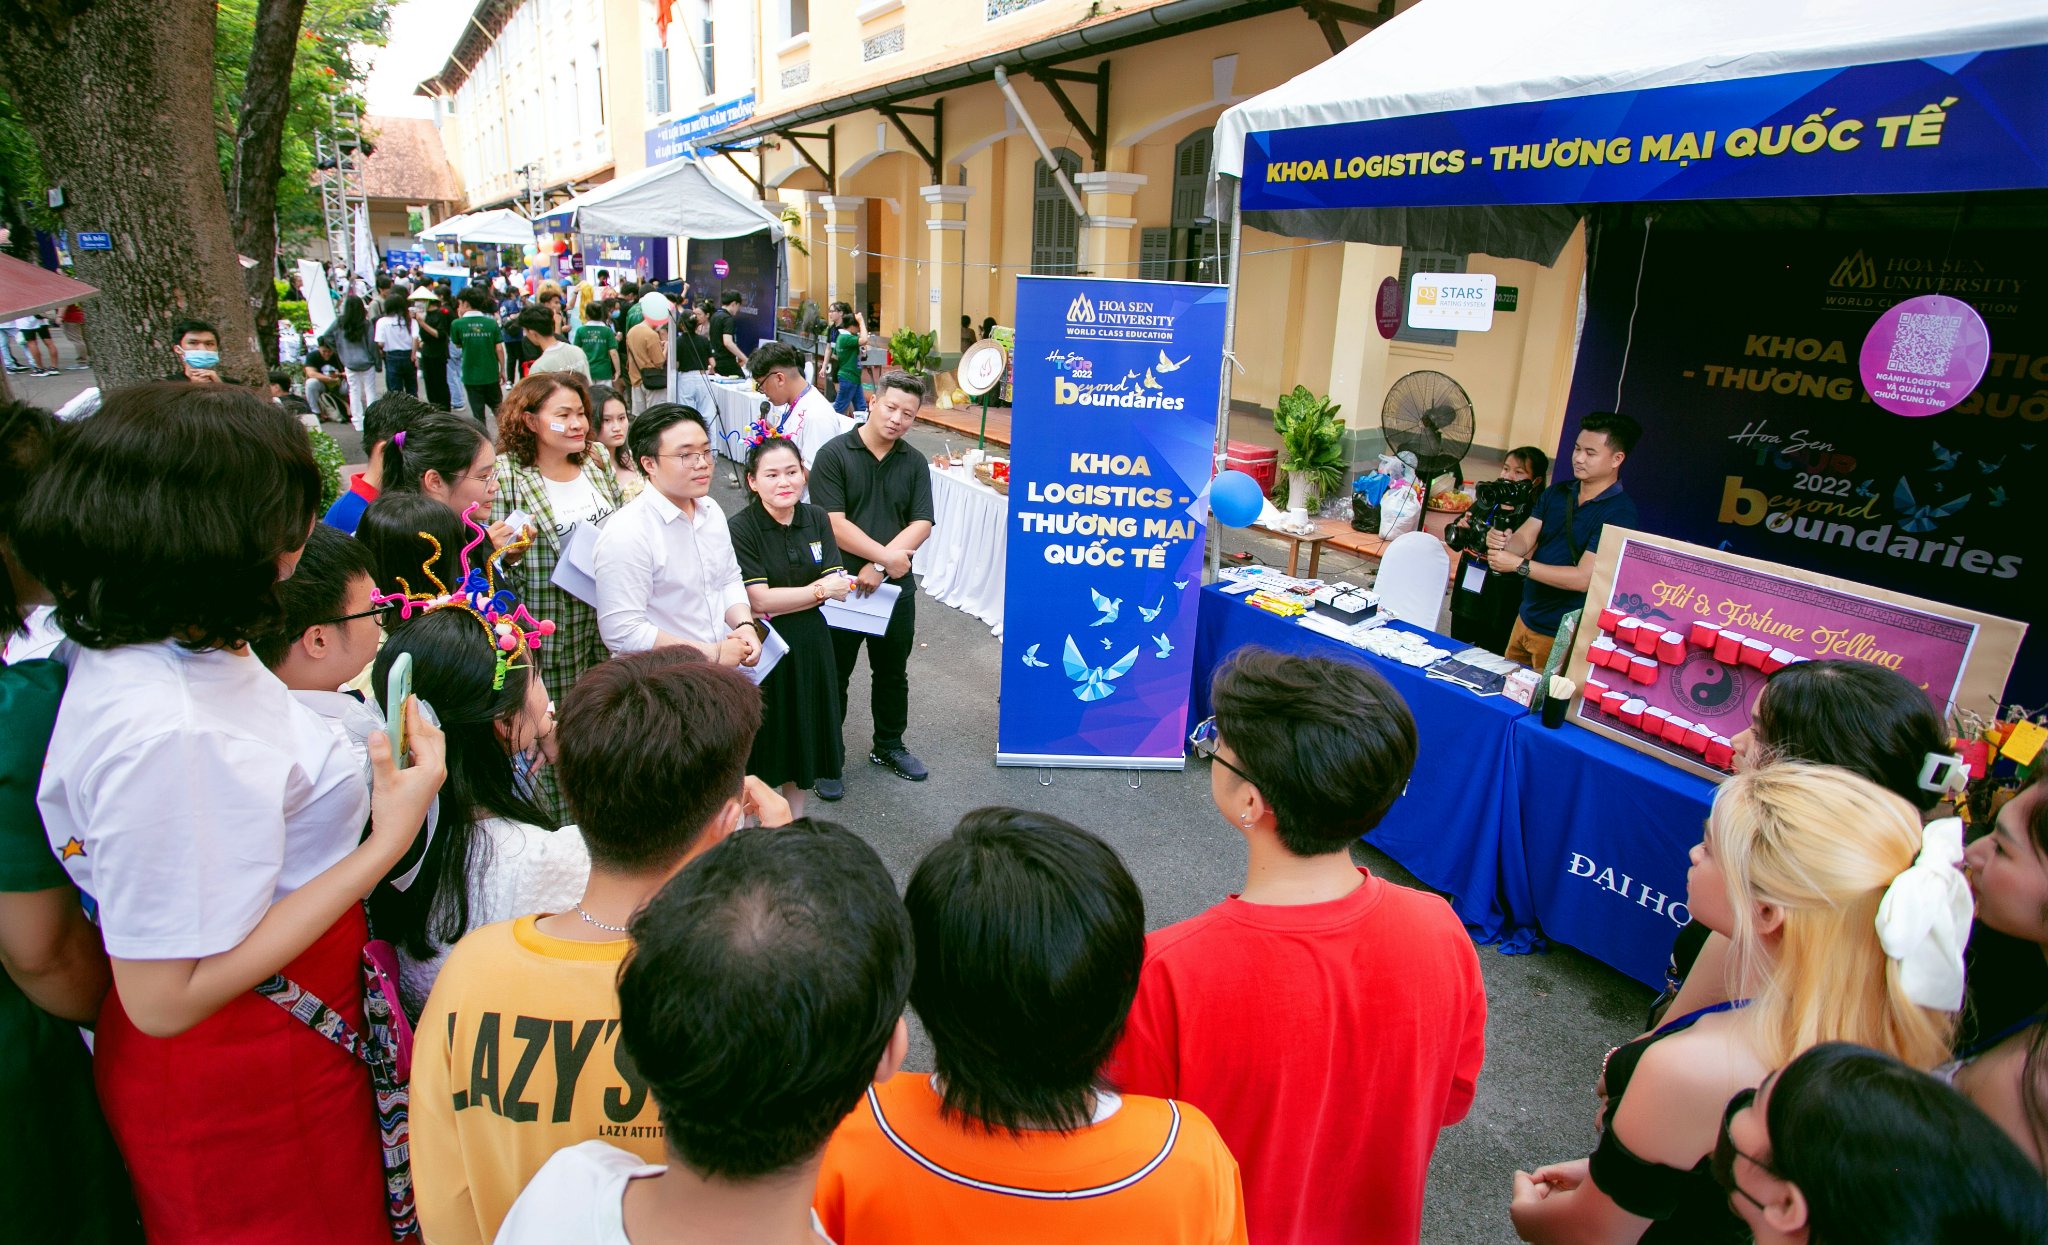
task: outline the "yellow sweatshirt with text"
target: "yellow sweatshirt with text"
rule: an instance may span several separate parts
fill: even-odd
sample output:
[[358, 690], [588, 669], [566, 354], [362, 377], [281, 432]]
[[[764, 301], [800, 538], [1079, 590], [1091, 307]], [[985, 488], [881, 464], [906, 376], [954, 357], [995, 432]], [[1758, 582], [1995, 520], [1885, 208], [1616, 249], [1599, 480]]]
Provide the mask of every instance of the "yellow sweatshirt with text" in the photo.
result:
[[630, 941], [585, 942], [554, 938], [537, 930], [535, 915], [475, 929], [456, 944], [435, 983], [417, 1028], [410, 1086], [411, 1153], [420, 1224], [428, 1245], [486, 1245], [527, 1182], [558, 1149], [590, 1140], [601, 1139], [655, 1163], [667, 1162], [656, 1105], [621, 1048], [616, 980]]

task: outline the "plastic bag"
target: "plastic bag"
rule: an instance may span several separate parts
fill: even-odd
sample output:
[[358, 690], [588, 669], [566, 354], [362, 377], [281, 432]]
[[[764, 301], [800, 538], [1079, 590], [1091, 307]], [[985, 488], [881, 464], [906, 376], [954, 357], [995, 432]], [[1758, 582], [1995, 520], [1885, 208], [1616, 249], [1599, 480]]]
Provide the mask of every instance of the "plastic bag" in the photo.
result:
[[1390, 540], [1418, 529], [1424, 507], [1411, 485], [1389, 489], [1381, 504], [1379, 534], [1383, 539]]

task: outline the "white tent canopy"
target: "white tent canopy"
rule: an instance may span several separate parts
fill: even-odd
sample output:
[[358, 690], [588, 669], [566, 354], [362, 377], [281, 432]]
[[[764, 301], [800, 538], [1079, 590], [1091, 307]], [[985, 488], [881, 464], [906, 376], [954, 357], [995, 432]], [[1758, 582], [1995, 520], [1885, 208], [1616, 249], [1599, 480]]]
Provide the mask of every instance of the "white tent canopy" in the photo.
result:
[[1900, 60], [1927, 58], [2048, 42], [2048, 5], [2036, 0], [1722, 0], [1711, 3], [1647, 3], [1637, 0], [1422, 0], [1342, 52], [1279, 86], [1225, 111], [1214, 132], [1218, 175], [1240, 178], [1245, 136], [1252, 132], [1371, 120]]
[[679, 158], [597, 187], [561, 206], [547, 216], [548, 224], [589, 234], [704, 239], [734, 238], [766, 230], [776, 242], [785, 236], [779, 219], [709, 173], [700, 160]]
[[418, 236], [426, 240], [451, 241], [489, 245], [515, 245], [531, 247], [535, 244], [534, 227], [527, 218], [512, 210], [502, 208], [476, 213], [459, 215], [421, 232]]

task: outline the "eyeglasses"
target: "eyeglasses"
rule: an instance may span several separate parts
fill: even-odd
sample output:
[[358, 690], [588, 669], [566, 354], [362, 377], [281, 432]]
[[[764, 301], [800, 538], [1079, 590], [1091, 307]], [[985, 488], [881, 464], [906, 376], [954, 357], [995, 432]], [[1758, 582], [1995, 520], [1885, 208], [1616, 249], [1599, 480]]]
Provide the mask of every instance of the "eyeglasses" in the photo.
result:
[[698, 451], [684, 451], [646, 455], [655, 459], [670, 458], [678, 459], [687, 465], [709, 465], [713, 459], [713, 454], [709, 449]]
[[1728, 1102], [1718, 1132], [1716, 1145], [1711, 1160], [1711, 1171], [1716, 1183], [1726, 1192], [1741, 1196], [1761, 1211], [1766, 1205], [1741, 1186], [1734, 1172], [1734, 1159], [1740, 1156], [1768, 1175], [1778, 1175], [1768, 1162], [1738, 1150], [1732, 1139], [1731, 1128], [1733, 1116], [1752, 1105], [1758, 1092], [1757, 1088], [1747, 1088], [1736, 1093]]
[[450, 478], [450, 480], [466, 480], [476, 483], [490, 491], [494, 491], [500, 486], [498, 478], [494, 472], [480, 476], [467, 473], [458, 473]]
[[381, 625], [388, 622], [388, 618], [398, 610], [399, 606], [386, 604], [372, 607], [365, 610], [330, 619], [323, 620], [311, 625], [336, 625], [364, 618], [377, 618]]
[[1256, 783], [1244, 770], [1219, 756], [1220, 736], [1213, 714], [1198, 724], [1189, 737], [1189, 742], [1197, 754], [1227, 768], [1247, 782]]

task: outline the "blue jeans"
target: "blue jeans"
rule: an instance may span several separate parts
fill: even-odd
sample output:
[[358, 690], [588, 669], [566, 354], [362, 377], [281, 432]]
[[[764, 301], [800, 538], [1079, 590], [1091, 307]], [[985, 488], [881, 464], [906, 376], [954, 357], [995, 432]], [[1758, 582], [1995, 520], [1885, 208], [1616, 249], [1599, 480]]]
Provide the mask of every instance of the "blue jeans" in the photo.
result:
[[386, 391], [401, 393], [417, 397], [417, 372], [414, 360], [408, 356], [387, 355], [385, 361]]
[[864, 387], [857, 377], [850, 380], [843, 378], [837, 380], [833, 405], [835, 412], [844, 415], [849, 415], [855, 412], [866, 413], [868, 408]]

